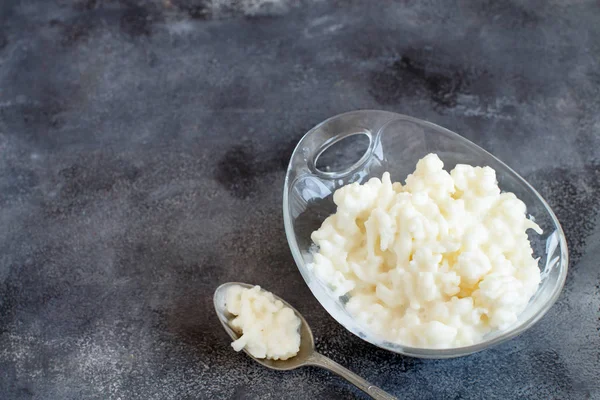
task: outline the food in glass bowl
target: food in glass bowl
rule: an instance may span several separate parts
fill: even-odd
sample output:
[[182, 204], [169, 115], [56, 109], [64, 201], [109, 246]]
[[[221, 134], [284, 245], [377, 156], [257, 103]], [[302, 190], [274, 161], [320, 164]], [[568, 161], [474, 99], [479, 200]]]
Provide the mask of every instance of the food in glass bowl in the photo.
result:
[[[330, 315], [349, 331], [366, 341], [387, 350], [419, 358], [447, 358], [467, 355], [493, 346], [515, 337], [529, 328], [542, 318], [559, 296], [565, 281], [568, 268], [568, 252], [565, 237], [559, 222], [545, 200], [521, 177], [503, 162], [460, 135], [432, 123], [396, 113], [376, 110], [361, 110], [338, 115], [327, 120], [314, 127], [301, 139], [293, 153], [287, 170], [283, 193], [283, 208], [285, 231], [292, 254], [300, 272], [313, 294]], [[403, 180], [414, 171], [418, 161], [432, 152], [436, 154], [448, 172], [460, 165], [494, 169], [499, 188], [506, 192], [511, 192], [525, 205], [528, 224], [534, 222], [542, 230], [539, 234], [532, 229], [527, 230], [529, 242], [539, 269], [539, 284], [523, 310], [519, 313], [516, 320], [508, 326], [501, 322], [482, 337], [473, 337], [471, 345], [467, 339], [460, 342], [454, 341], [451, 346], [440, 344], [429, 345], [409, 340], [403, 342], [396, 336], [393, 342], [385, 334], [378, 335], [348, 308], [352, 293], [341, 295], [339, 290], [319, 277], [314, 266], [317, 249], [310, 235], [322, 226], [324, 221], [338, 210], [333, 195], [340, 188], [354, 184], [366, 185], [371, 178], [382, 179], [385, 172], [389, 172], [391, 182]], [[502, 319], [500, 313], [496, 321], [507, 321], [515, 318]], [[536, 281], [532, 271], [531, 283]]]
[[534, 258], [526, 230], [532, 229], [541, 235], [541, 228], [527, 217], [525, 204], [510, 192], [501, 192], [493, 168], [459, 164], [450, 172], [443, 170], [443, 163], [436, 154], [429, 154], [418, 162], [415, 171], [406, 178], [406, 183], [392, 182], [388, 171], [383, 174], [382, 179], [372, 178], [362, 185], [356, 182], [337, 189], [332, 197], [338, 209], [310, 236], [319, 249], [308, 267], [339, 296], [347, 296], [346, 308], [355, 319], [373, 333], [391, 342], [423, 348], [449, 348], [471, 345], [482, 341], [485, 334], [497, 329], [503, 329], [515, 322], [537, 290], [541, 279], [538, 260]]

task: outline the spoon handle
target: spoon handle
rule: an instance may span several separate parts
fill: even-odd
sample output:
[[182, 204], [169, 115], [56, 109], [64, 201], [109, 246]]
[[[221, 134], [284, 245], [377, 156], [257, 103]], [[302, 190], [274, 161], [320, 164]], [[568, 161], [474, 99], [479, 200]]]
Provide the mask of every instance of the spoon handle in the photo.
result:
[[389, 394], [376, 386], [372, 385], [367, 381], [329, 358], [319, 353], [314, 352], [307, 361], [306, 365], [311, 365], [321, 367], [330, 371], [342, 377], [363, 391], [374, 399], [379, 400], [397, 400], [397, 398]]

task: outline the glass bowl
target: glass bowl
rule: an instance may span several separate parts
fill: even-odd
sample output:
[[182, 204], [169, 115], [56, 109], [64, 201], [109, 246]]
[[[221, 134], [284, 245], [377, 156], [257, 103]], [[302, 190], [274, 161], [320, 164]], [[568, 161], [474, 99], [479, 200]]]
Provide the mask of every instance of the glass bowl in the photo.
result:
[[[391, 112], [371, 110], [361, 110], [335, 116], [314, 127], [301, 139], [292, 155], [286, 175], [283, 197], [284, 224], [288, 242], [299, 270], [313, 294], [333, 318], [355, 335], [383, 349], [413, 357], [426, 358], [448, 358], [462, 356], [477, 352], [513, 338], [532, 326], [545, 314], [557, 299], [564, 284], [568, 267], [568, 252], [565, 237], [558, 220], [544, 199], [517, 173], [486, 151], [455, 133], [429, 122]], [[390, 342], [369, 333], [368, 328], [359, 325], [345, 309], [341, 300], [307, 268], [316, 249], [310, 237], [311, 233], [319, 228], [324, 219], [336, 211], [332, 198], [333, 192], [344, 185], [355, 182], [364, 182], [373, 177], [381, 178], [383, 172], [389, 171], [393, 181], [404, 181], [407, 175], [413, 172], [418, 160], [429, 153], [437, 153], [444, 163], [444, 168], [449, 171], [458, 163], [495, 168], [501, 190], [512, 192], [526, 204], [528, 214], [544, 231], [543, 235], [529, 234], [535, 257], [540, 257], [541, 283], [527, 307], [512, 326], [486, 335], [483, 341], [473, 345], [447, 349], [416, 348]], [[353, 165], [336, 168], [337, 164], [344, 163], [357, 158]], [[332, 162], [317, 161], [321, 157]]]

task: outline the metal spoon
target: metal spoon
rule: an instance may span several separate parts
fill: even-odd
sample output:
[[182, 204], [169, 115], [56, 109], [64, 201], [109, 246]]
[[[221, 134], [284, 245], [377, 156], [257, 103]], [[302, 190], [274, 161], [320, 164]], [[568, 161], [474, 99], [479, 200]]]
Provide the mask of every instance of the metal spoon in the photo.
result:
[[[397, 398], [387, 393], [381, 389], [371, 384], [364, 379], [330, 359], [315, 351], [314, 338], [311, 330], [303, 316], [293, 307], [278, 296], [274, 295], [277, 299], [281, 300], [284, 304], [292, 309], [301, 320], [301, 340], [300, 349], [297, 355], [287, 360], [280, 360], [258, 359], [253, 356], [244, 349], [247, 355], [262, 365], [275, 370], [285, 371], [295, 369], [304, 366], [316, 366], [324, 368], [337, 374], [356, 386], [374, 399], [381, 400], [397, 400]], [[238, 285], [247, 288], [251, 288], [254, 286], [248, 284], [236, 282], [231, 282], [220, 285], [216, 290], [214, 296], [214, 303], [216, 312], [224, 328], [233, 340], [237, 340], [241, 336], [230, 327], [229, 322], [235, 317], [227, 311], [225, 306], [226, 292], [231, 286]]]

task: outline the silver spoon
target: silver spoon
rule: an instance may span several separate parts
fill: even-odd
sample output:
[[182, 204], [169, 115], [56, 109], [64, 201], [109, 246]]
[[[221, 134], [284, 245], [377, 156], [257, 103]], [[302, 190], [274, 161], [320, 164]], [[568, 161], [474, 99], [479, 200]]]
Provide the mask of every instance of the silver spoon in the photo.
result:
[[[279, 360], [259, 359], [254, 357], [244, 349], [247, 355], [262, 365], [275, 370], [284, 371], [295, 369], [304, 366], [316, 366], [324, 368], [337, 374], [356, 386], [374, 399], [381, 400], [397, 400], [397, 398], [387, 393], [381, 389], [371, 384], [364, 379], [330, 359], [315, 351], [314, 338], [311, 330], [303, 316], [293, 307], [275, 294], [274, 297], [282, 301], [286, 306], [290, 307], [301, 320], [301, 340], [300, 349], [297, 355], [287, 360]], [[226, 292], [231, 286], [238, 285], [247, 288], [251, 288], [254, 286], [248, 284], [236, 282], [231, 282], [220, 285], [216, 290], [214, 296], [214, 303], [216, 312], [224, 328], [233, 340], [237, 340], [241, 336], [230, 327], [229, 322], [235, 317], [227, 311], [225, 306]]]

